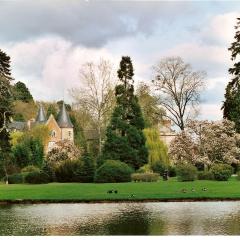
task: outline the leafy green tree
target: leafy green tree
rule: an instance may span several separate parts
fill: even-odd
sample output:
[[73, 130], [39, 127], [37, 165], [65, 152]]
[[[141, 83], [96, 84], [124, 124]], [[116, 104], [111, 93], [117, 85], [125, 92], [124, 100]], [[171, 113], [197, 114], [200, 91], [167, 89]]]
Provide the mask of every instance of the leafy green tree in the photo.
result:
[[147, 128], [149, 129], [144, 129], [144, 133], [146, 138], [146, 145], [148, 149], [149, 154], [148, 157], [148, 165], [149, 163], [151, 169], [155, 172], [162, 174], [164, 170], [168, 169], [170, 163], [168, 155], [168, 151], [167, 147], [160, 138], [160, 136], [158, 130], [153, 128]]
[[[229, 73], [233, 76], [231, 81], [228, 84], [226, 88], [225, 96], [225, 100], [222, 107], [223, 111], [223, 117], [236, 123], [235, 124], [235, 125], [237, 132], [240, 132], [240, 117], [239, 119], [240, 113], [240, 61], [236, 62], [235, 62], [232, 68], [229, 68]], [[239, 58], [240, 52], [240, 18], [237, 18], [237, 25], [235, 26], [236, 32], [234, 38], [235, 40], [228, 49], [231, 53], [231, 60], [233, 61], [237, 59], [238, 56]]]
[[24, 102], [28, 102], [33, 101], [33, 98], [29, 90], [23, 82], [18, 81], [15, 85], [14, 83], [13, 89], [13, 93], [15, 101], [16, 100], [20, 100]]
[[111, 121], [107, 129], [106, 134], [106, 140], [103, 149], [103, 153], [101, 159], [106, 160], [108, 159], [119, 160], [126, 163], [135, 169], [139, 168], [147, 162], [148, 157], [148, 153], [147, 149], [145, 145], [145, 138], [142, 130], [144, 129], [144, 120], [142, 114], [141, 109], [138, 102], [138, 98], [134, 95], [133, 78], [134, 73], [132, 63], [130, 57], [122, 57], [120, 64], [120, 69], [118, 70], [118, 74], [119, 80], [123, 83], [116, 86], [115, 91], [116, 101], [116, 105], [112, 115]]
[[161, 108], [159, 106], [159, 101], [158, 97], [151, 94], [150, 87], [144, 83], [140, 83], [136, 91], [136, 94], [139, 100], [139, 104], [140, 104], [142, 110], [145, 123], [145, 126], [148, 127], [153, 127], [160, 123], [161, 122], [165, 113], [165, 111]]

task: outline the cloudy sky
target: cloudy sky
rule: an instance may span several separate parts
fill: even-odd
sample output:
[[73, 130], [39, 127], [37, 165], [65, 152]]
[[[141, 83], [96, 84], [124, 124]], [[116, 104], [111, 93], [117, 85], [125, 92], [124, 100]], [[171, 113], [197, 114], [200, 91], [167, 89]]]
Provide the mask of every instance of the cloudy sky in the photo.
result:
[[41, 1], [13, 0], [0, 0], [0, 48], [11, 56], [13, 77], [18, 81], [22, 81], [28, 86], [36, 100], [56, 100], [69, 98], [67, 89], [80, 85], [79, 70], [82, 64], [87, 61], [98, 61], [101, 57], [112, 61], [117, 68], [122, 55], [128, 55], [132, 58], [135, 70], [135, 82], [141, 81], [150, 82], [152, 78], [152, 66], [162, 58], [168, 56], [180, 56], [186, 62], [191, 64], [194, 70], [203, 70], [207, 72], [206, 83], [206, 89], [202, 95], [201, 118], [212, 119], [219, 119], [223, 116], [220, 110], [222, 104], [225, 87], [229, 79], [228, 69], [231, 65], [230, 54], [227, 49], [233, 40], [235, 20], [240, 14], [240, 2], [220, 1], [190, 1], [128, 2], [61, 0]]

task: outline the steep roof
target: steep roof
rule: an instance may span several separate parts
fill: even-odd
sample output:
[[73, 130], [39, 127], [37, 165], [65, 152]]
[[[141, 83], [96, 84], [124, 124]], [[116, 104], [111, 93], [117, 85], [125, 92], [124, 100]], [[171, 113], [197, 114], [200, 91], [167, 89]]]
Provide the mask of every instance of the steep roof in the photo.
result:
[[27, 129], [27, 122], [14, 121], [8, 124], [8, 128], [10, 131], [15, 130], [22, 131]]
[[43, 104], [40, 104], [38, 112], [36, 119], [36, 122], [41, 123], [47, 122], [46, 121], [46, 117], [44, 109], [42, 105]]
[[67, 113], [66, 108], [64, 102], [63, 103], [62, 107], [58, 116], [57, 122], [60, 128], [73, 128], [73, 125], [70, 119], [68, 112]]

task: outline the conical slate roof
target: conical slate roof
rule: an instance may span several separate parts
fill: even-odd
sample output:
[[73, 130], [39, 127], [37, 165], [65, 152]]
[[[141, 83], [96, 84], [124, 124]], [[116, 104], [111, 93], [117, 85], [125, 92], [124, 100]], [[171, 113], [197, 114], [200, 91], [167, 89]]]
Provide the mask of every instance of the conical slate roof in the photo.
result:
[[41, 123], [46, 121], [46, 117], [44, 109], [42, 105], [43, 104], [40, 104], [38, 112], [36, 119], [36, 122], [40, 122]]
[[73, 125], [70, 119], [68, 112], [67, 113], [66, 108], [64, 102], [63, 103], [62, 107], [58, 116], [57, 122], [60, 128], [73, 128]]

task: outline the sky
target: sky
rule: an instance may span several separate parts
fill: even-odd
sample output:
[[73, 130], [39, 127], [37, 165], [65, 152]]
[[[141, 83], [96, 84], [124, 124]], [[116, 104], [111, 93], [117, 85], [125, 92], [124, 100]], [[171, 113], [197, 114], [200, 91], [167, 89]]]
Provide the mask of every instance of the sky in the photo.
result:
[[90, 61], [97, 62], [102, 58], [112, 61], [116, 70], [123, 55], [130, 56], [133, 62], [135, 73], [134, 79], [137, 84], [142, 81], [150, 83], [154, 75], [152, 67], [165, 57], [179, 56], [187, 63], [191, 64], [194, 71], [204, 71], [208, 74], [205, 79], [206, 87], [201, 95], [202, 101], [199, 119], [218, 120], [222, 118], [221, 108], [227, 83], [232, 78], [228, 74], [228, 69], [233, 64], [230, 59], [229, 47], [234, 38], [236, 19], [240, 13], [240, 5], [238, 1], [117, 1], [44, 0], [37, 1], [31, 0], [0, 0], [0, 48], [11, 57], [12, 74], [16, 82], [21, 81], [25, 83], [36, 100], [53, 101], [61, 99], [71, 100], [68, 89], [81, 86], [79, 71], [84, 63]]

